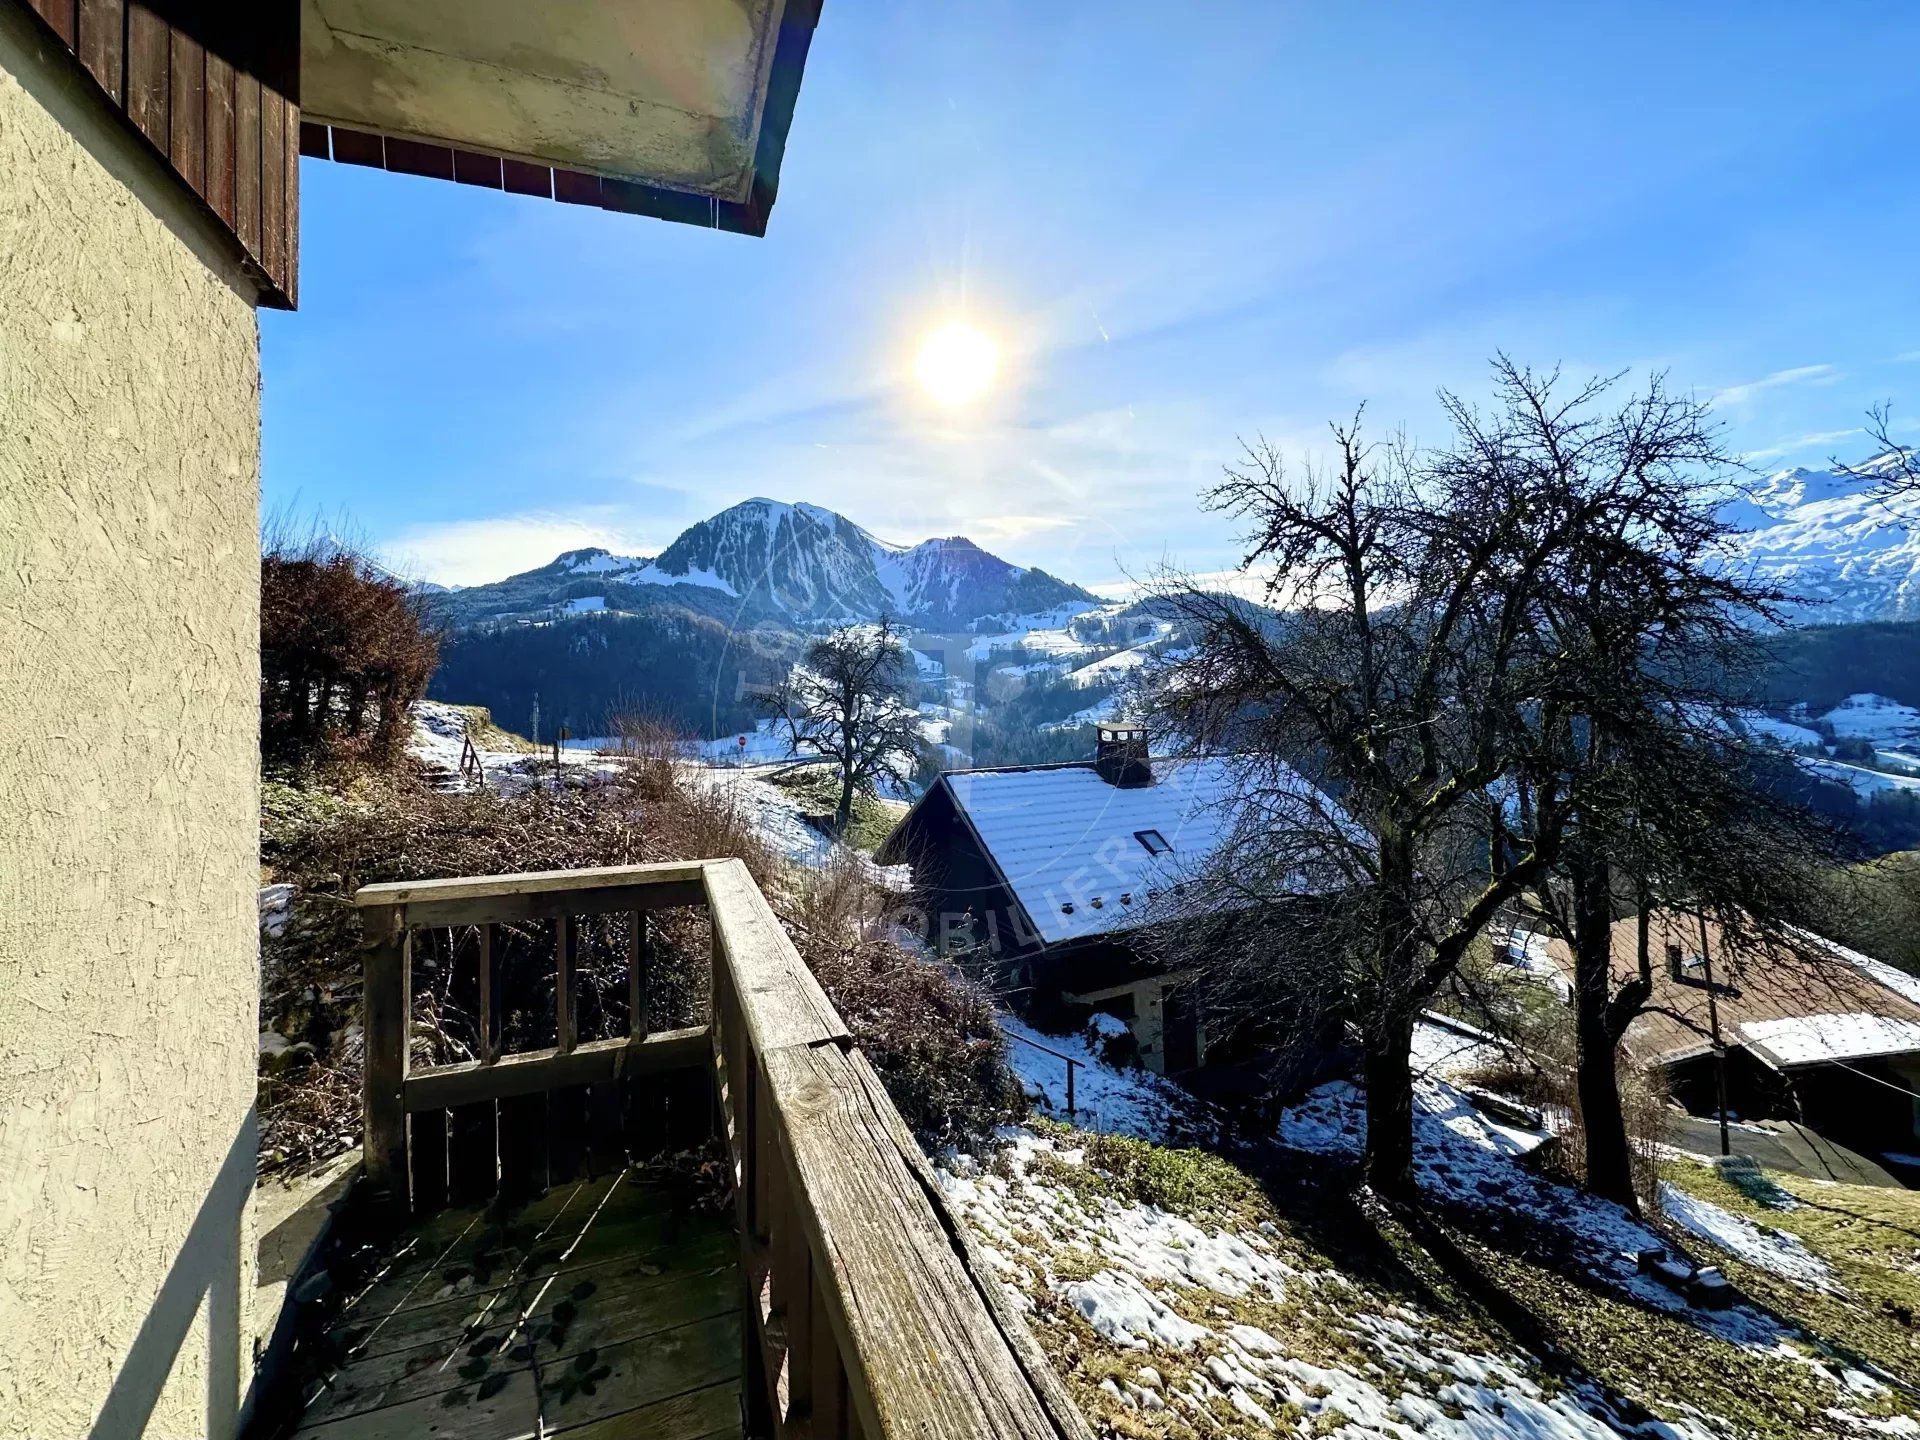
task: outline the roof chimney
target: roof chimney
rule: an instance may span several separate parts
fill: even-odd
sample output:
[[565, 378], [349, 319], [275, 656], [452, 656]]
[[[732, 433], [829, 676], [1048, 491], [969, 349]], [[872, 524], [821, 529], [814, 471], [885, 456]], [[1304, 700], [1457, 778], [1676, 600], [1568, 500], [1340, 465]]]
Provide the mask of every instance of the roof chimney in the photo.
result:
[[1153, 783], [1146, 727], [1131, 725], [1098, 725], [1095, 769], [1102, 779], [1116, 788], [1143, 788]]

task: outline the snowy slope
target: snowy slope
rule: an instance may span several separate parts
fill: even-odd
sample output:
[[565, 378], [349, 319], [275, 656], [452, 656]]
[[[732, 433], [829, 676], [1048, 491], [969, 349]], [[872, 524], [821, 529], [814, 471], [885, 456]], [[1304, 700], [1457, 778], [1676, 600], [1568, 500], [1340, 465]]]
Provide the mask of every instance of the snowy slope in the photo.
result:
[[1873, 494], [1873, 484], [1827, 471], [1796, 468], [1771, 474], [1747, 497], [1729, 504], [1722, 513], [1746, 533], [1732, 548], [1733, 558], [1747, 574], [1797, 596], [1795, 619], [1823, 623], [1920, 617], [1920, 498], [1886, 501]]

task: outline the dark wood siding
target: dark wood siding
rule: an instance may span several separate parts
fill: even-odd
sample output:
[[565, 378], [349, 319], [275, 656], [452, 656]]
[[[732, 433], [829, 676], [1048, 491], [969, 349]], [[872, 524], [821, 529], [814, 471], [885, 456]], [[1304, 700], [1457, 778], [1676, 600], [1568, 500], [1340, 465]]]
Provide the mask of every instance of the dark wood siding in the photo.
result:
[[262, 304], [291, 309], [297, 300], [298, 224], [297, 168], [299, 32], [299, 0], [34, 0], [25, 0], [47, 29], [236, 242], [262, 290]]
[[884, 849], [886, 862], [911, 865], [916, 899], [926, 912], [928, 940], [937, 946], [961, 934], [971, 920], [972, 937], [1006, 960], [1033, 953], [1039, 946], [1018, 905], [954, 805], [944, 784], [922, 798]]

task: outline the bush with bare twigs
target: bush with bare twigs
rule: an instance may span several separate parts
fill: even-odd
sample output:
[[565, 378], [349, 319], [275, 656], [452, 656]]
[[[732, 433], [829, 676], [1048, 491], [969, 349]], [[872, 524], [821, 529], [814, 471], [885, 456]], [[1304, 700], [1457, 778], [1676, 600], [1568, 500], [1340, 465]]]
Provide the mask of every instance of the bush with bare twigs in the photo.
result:
[[[305, 1165], [351, 1143], [358, 1130], [360, 921], [351, 899], [358, 887], [376, 882], [714, 857], [740, 857], [765, 891], [914, 1130], [934, 1142], [974, 1133], [1007, 1117], [1019, 1101], [985, 995], [890, 940], [877, 924], [878, 904], [865, 873], [853, 866], [810, 875], [785, 871], [727, 791], [689, 781], [670, 733], [643, 722], [623, 722], [620, 773], [608, 783], [506, 797], [484, 792], [442, 795], [405, 776], [362, 776], [346, 795], [269, 783], [263, 808], [263, 859], [298, 895], [290, 924], [263, 944], [262, 1026], [292, 1041], [292, 1051], [269, 1061], [260, 1090], [264, 1163]], [[470, 928], [416, 936], [413, 1045], [420, 1064], [471, 1059], [477, 1047], [476, 936]], [[554, 1020], [551, 936], [541, 926], [500, 926], [496, 939], [504, 1046], [511, 1051], [551, 1044]], [[709, 959], [707, 929], [691, 911], [656, 915], [648, 1017], [656, 1030], [704, 1020]], [[581, 1039], [626, 1034], [625, 917], [609, 915], [580, 925], [577, 963]]]
[[296, 768], [345, 764], [391, 768], [403, 755], [412, 704], [423, 696], [438, 659], [439, 638], [426, 622], [418, 596], [350, 544], [322, 532], [297, 540], [284, 528], [268, 535], [261, 562], [261, 737], [263, 756], [269, 765]]

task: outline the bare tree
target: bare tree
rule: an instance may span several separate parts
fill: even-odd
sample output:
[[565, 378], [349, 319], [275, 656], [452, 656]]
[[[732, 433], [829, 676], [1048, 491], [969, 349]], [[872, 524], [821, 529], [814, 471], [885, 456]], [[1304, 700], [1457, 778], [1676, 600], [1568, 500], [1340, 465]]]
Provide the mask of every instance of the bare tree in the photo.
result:
[[1492, 810], [1497, 848], [1508, 848], [1526, 825], [1533, 789], [1544, 786], [1561, 801], [1560, 860], [1532, 888], [1541, 912], [1573, 954], [1576, 1063], [1589, 1188], [1631, 1206], [1635, 1199], [1617, 1075], [1619, 1042], [1654, 994], [1651, 961], [1643, 950], [1626, 974], [1617, 973], [1611, 927], [1622, 913], [1677, 902], [1713, 915], [1727, 933], [1789, 945], [1821, 898], [1820, 872], [1835, 851], [1835, 834], [1798, 801], [1792, 760], [1747, 732], [1740, 710], [1741, 689], [1766, 661], [1762, 632], [1790, 596], [1753, 583], [1723, 561], [1730, 532], [1719, 507], [1732, 466], [1704, 406], [1669, 395], [1658, 381], [1609, 410], [1592, 386], [1569, 404], [1556, 397], [1553, 376], [1536, 376], [1501, 362], [1502, 405], [1491, 420], [1463, 423], [1473, 451], [1533, 476], [1536, 506], [1564, 514], [1561, 554], [1537, 576], [1534, 614], [1543, 680], [1573, 724], [1513, 745], [1512, 805]]
[[1716, 569], [1715, 489], [1729, 464], [1700, 406], [1670, 394], [1659, 379], [1613, 404], [1610, 379], [1570, 387], [1499, 357], [1489, 414], [1443, 393], [1454, 437], [1428, 453], [1362, 444], [1353, 426], [1336, 429], [1337, 469], [1296, 482], [1264, 447], [1211, 494], [1214, 505], [1255, 520], [1246, 564], [1274, 567], [1264, 598], [1292, 607], [1281, 615], [1181, 584], [1169, 594], [1199, 636], [1195, 652], [1157, 678], [1152, 714], [1194, 743], [1248, 754], [1274, 776], [1299, 769], [1339, 800], [1365, 838], [1257, 806], [1222, 863], [1254, 875], [1294, 872], [1310, 861], [1343, 873], [1350, 890], [1314, 968], [1335, 981], [1360, 1034], [1368, 1109], [1367, 1179], [1379, 1190], [1405, 1190], [1411, 1180], [1411, 1032], [1420, 1010], [1502, 908], [1529, 891], [1550, 897], [1580, 955], [1595, 1112], [1619, 1117], [1613, 1053], [1635, 1001], [1613, 990], [1609, 958], [1614, 851], [1633, 842], [1647, 851], [1637, 873], [1675, 887], [1712, 875], [1728, 896], [1760, 897], [1725, 856], [1753, 830], [1703, 789], [1740, 735], [1694, 703], [1706, 692], [1678, 666], [1735, 649], [1742, 619], [1765, 613], [1769, 599]]
[[[1492, 865], [1473, 850], [1476, 800], [1513, 765], [1514, 716], [1536, 692], [1532, 579], [1557, 555], [1558, 533], [1540, 530], [1511, 473], [1462, 449], [1423, 461], [1403, 443], [1368, 444], [1357, 422], [1335, 428], [1335, 464], [1295, 479], [1272, 448], [1259, 445], [1207, 495], [1209, 506], [1252, 522], [1242, 569], [1272, 566], [1263, 597], [1285, 615], [1173, 578], [1159, 590], [1196, 639], [1191, 653], [1161, 669], [1145, 702], [1156, 723], [1199, 748], [1237, 752], [1267, 777], [1247, 788], [1270, 797], [1287, 794], [1301, 775], [1337, 798], [1353, 825], [1330, 825], [1314, 806], [1259, 806], [1224, 853], [1222, 864], [1259, 877], [1320, 871], [1351, 887], [1335, 949], [1348, 968], [1342, 986], [1360, 1033], [1368, 1106], [1367, 1179], [1378, 1190], [1403, 1193], [1412, 1187], [1412, 1031], [1421, 1007], [1499, 910], [1541, 876], [1555, 858], [1563, 802], [1546, 786], [1536, 798], [1536, 823], [1519, 849]], [[1535, 723], [1550, 738], [1568, 722], [1557, 696], [1536, 706]]]
[[845, 834], [856, 794], [872, 794], [883, 779], [904, 786], [925, 750], [914, 696], [914, 669], [908, 651], [891, 622], [884, 618], [876, 625], [846, 625], [811, 643], [774, 700], [775, 716], [785, 726], [795, 753], [822, 756], [834, 765], [839, 792], [832, 829], [836, 836]]
[[1854, 466], [1829, 458], [1835, 473], [1850, 478], [1870, 482], [1881, 499], [1889, 501], [1905, 497], [1920, 498], [1920, 456], [1913, 448], [1897, 443], [1892, 437], [1891, 404], [1883, 402], [1870, 408], [1865, 432], [1876, 447], [1875, 457], [1863, 466]]

